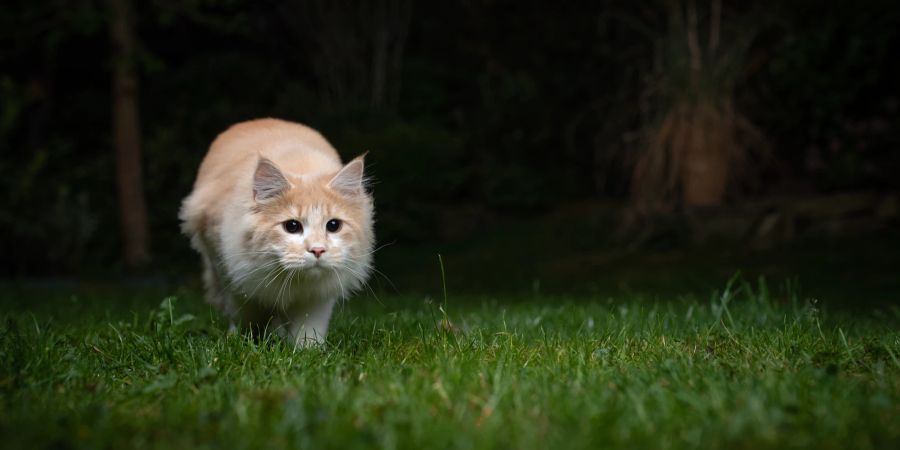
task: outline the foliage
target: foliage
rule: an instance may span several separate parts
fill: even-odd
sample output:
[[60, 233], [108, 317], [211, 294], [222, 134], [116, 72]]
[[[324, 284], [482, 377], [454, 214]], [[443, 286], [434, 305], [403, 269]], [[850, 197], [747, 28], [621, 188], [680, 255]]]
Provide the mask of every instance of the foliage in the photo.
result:
[[800, 0], [787, 9], [782, 4], [771, 12], [768, 20], [779, 26], [768, 36], [770, 59], [754, 76], [758, 107], [765, 109], [766, 114], [757, 114], [757, 121], [784, 148], [778, 155], [783, 165], [792, 168], [794, 173], [807, 176], [811, 185], [820, 190], [862, 188], [897, 189], [895, 173], [899, 167], [893, 157], [900, 142], [896, 130], [900, 120], [900, 94], [880, 80], [900, 78], [900, 63], [896, 57], [900, 34], [896, 24], [900, 18], [900, 11], [892, 1], [872, 1], [860, 9], [840, 2], [823, 9], [820, 2]]
[[852, 315], [822, 309], [791, 290], [735, 281], [705, 298], [665, 298], [653, 303], [634, 295], [602, 300], [594, 298], [538, 298], [450, 299], [441, 312], [430, 299], [382, 297], [380, 305], [362, 297], [339, 309], [326, 347], [296, 350], [278, 340], [255, 341], [225, 331], [225, 325], [190, 292], [161, 301], [119, 292], [63, 298], [6, 297], [0, 319], [0, 430], [5, 448], [67, 447], [228, 448], [290, 447], [479, 448], [636, 448], [890, 448], [900, 442], [900, 336], [897, 331], [900, 315], [897, 309]]
[[[446, 229], [467, 230], [454, 236], [472, 236], [476, 229], [454, 221], [479, 223], [500, 215], [531, 216], [559, 204], [601, 198], [619, 201], [627, 199], [632, 174], [622, 168], [622, 155], [636, 155], [646, 124], [664, 124], [665, 111], [679, 111], [674, 93], [685, 92], [681, 54], [655, 51], [668, 2], [569, 2], [551, 7], [537, 0], [412, 4], [408, 24], [393, 22], [388, 54], [403, 61], [372, 74], [351, 48], [330, 68], [326, 50], [342, 43], [335, 35], [318, 44], [311, 38], [324, 32], [307, 13], [326, 2], [253, 2], [245, 0], [137, 1], [145, 178], [156, 267], [168, 267], [192, 257], [186, 241], [179, 236], [175, 212], [210, 141], [229, 124], [254, 117], [276, 116], [308, 123], [323, 130], [346, 157], [370, 149], [379, 207], [379, 234], [388, 241], [420, 242], [447, 237]], [[116, 223], [110, 126], [109, 52], [104, 1], [8, 1], [0, 5], [0, 234], [0, 271], [5, 275], [63, 274], [115, 266], [119, 238]], [[811, 185], [802, 189], [896, 189], [898, 97], [898, 3], [882, 0], [862, 8], [849, 4], [827, 9], [812, 1], [788, 2], [763, 10], [724, 0], [722, 14], [763, 33], [748, 52], [738, 51], [705, 86], [732, 93], [726, 105], [708, 105], [713, 114], [735, 112], [724, 125], [757, 124], [771, 140], [774, 167], [758, 186]], [[357, 47], [368, 48], [376, 22], [341, 21]], [[612, 18], [624, 15], [654, 25], [648, 41], [646, 31]], [[408, 8], [410, 2], [370, 1], [365, 8], [397, 5]], [[646, 74], [669, 76], [648, 84], [658, 89], [648, 96]], [[735, 88], [736, 72], [746, 72], [750, 82]], [[741, 28], [724, 29], [720, 49], [731, 49], [725, 35]], [[666, 56], [656, 72], [651, 65], [656, 54]]]

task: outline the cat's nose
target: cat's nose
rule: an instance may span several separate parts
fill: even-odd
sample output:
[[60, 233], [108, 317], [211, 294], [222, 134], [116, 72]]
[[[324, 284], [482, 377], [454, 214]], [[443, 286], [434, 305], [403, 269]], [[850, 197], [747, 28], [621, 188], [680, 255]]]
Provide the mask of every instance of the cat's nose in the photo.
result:
[[327, 250], [323, 247], [319, 246], [315, 247], [312, 247], [308, 249], [309, 252], [314, 254], [317, 259], [320, 258], [323, 253]]

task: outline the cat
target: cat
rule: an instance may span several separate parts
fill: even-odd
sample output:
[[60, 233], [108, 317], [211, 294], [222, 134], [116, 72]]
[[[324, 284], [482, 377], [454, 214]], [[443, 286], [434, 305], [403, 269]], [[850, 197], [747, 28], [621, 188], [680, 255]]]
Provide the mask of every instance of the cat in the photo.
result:
[[367, 189], [364, 173], [364, 154], [343, 165], [337, 152], [320, 133], [304, 125], [276, 119], [258, 119], [233, 125], [215, 139], [201, 164], [192, 192], [183, 201], [179, 215], [183, 230], [203, 260], [206, 300], [228, 316], [231, 329], [250, 330], [252, 334], [274, 332], [290, 340], [297, 346], [320, 344], [325, 338], [334, 305], [364, 286], [372, 269], [374, 201]]

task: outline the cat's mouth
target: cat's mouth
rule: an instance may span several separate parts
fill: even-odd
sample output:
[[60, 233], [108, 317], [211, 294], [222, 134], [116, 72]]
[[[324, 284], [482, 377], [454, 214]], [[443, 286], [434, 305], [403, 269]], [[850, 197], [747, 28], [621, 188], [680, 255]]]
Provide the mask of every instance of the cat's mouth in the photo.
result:
[[282, 266], [286, 271], [309, 273], [316, 273], [324, 271], [330, 267], [330, 266], [318, 258], [317, 260], [311, 261], [288, 261], [282, 262]]

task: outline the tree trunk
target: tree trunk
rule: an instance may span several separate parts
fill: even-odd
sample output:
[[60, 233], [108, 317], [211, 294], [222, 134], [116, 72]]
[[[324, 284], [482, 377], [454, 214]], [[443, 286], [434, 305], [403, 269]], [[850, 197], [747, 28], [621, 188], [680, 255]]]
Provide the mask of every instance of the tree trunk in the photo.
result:
[[147, 218], [147, 208], [143, 192], [139, 118], [138, 109], [138, 79], [135, 68], [135, 36], [129, 0], [109, 0], [111, 17], [110, 24], [110, 38], [112, 49], [113, 74], [112, 83], [112, 120], [116, 165], [116, 176], [121, 232], [124, 241], [123, 254], [124, 260], [128, 267], [135, 268], [149, 261], [149, 238]]

